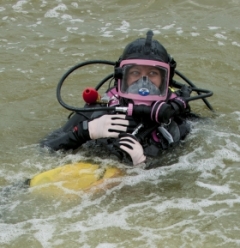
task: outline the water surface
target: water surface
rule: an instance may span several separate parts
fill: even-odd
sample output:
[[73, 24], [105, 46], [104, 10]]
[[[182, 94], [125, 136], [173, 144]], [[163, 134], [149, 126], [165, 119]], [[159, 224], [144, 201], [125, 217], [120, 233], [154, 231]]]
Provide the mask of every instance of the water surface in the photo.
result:
[[[240, 168], [240, 105], [238, 100], [240, 76], [240, 28], [239, 21], [240, 1], [173, 1], [97, 1], [40, 1], [26, 0], [14, 1], [10, 0], [0, 6], [1, 31], [0, 40], [1, 55], [0, 76], [1, 131], [0, 136], [0, 154], [1, 158], [0, 175], [1, 198], [0, 203], [0, 247], [96, 247], [100, 248], [131, 247], [239, 247]], [[160, 167], [148, 171], [127, 169], [125, 177], [116, 179], [117, 185], [104, 191], [84, 193], [79, 192], [75, 198], [53, 197], [44, 197], [22, 187], [22, 181], [41, 172], [67, 163], [86, 159], [82, 153], [53, 155], [41, 152], [38, 147], [38, 141], [50, 132], [64, 124], [69, 112], [61, 107], [56, 99], [56, 86], [63, 73], [76, 64], [87, 60], [100, 59], [116, 61], [127, 43], [139, 37], [144, 37], [147, 29], [153, 29], [156, 38], [163, 44], [178, 63], [177, 69], [183, 73], [201, 88], [208, 88], [215, 93], [209, 100], [216, 112], [213, 116], [201, 100], [192, 103], [192, 110], [205, 116], [210, 117], [211, 121], [193, 124], [193, 130], [182, 146], [178, 148], [172, 153], [163, 155], [159, 162]], [[94, 86], [111, 71], [111, 67], [99, 65], [78, 72], [70, 78], [64, 90], [66, 101], [79, 107], [83, 104], [81, 93], [86, 86]], [[101, 164], [114, 164], [119, 166], [118, 162], [93, 156], [92, 159]]]

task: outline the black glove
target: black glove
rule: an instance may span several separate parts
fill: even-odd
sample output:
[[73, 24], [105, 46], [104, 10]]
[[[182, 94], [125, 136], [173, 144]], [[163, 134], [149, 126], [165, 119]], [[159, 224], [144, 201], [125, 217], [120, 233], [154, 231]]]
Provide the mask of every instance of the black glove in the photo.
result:
[[186, 98], [181, 97], [178, 97], [171, 99], [169, 102], [172, 107], [175, 111], [176, 115], [177, 114], [184, 112], [187, 107], [187, 103], [185, 99]]
[[181, 113], [185, 111], [188, 106], [187, 99], [188, 98], [190, 97], [192, 90], [192, 88], [186, 85], [182, 85], [181, 89], [180, 90], [176, 92], [177, 96], [177, 97], [170, 100], [169, 102], [174, 109], [175, 109], [176, 113]]
[[168, 104], [165, 102], [161, 101], [156, 101], [152, 107], [151, 112], [151, 119], [156, 122], [159, 123], [168, 123], [170, 118], [173, 116], [175, 111], [170, 104]]
[[192, 90], [192, 88], [186, 85], [183, 85], [180, 90], [179, 93], [182, 98], [186, 98], [190, 97]]

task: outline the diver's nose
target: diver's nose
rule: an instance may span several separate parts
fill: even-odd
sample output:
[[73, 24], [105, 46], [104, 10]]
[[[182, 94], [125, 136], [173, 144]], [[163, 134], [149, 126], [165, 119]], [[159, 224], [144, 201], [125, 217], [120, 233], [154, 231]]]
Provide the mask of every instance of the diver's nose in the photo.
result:
[[147, 76], [143, 76], [142, 78], [143, 82], [147, 82], [148, 81], [148, 77]]

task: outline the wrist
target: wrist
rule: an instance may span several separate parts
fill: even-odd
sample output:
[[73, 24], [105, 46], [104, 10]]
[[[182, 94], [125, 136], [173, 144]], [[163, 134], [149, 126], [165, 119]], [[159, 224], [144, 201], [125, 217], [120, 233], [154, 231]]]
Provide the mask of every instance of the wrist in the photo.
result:
[[182, 112], [186, 109], [187, 105], [186, 100], [185, 102], [184, 98], [180, 97], [175, 97], [177, 98], [174, 98], [171, 102], [172, 107], [176, 110], [174, 111], [181, 112]]
[[133, 161], [133, 165], [138, 167], [142, 167], [140, 165], [144, 163], [145, 163], [146, 159], [146, 157], [143, 153], [142, 155], [137, 161]]
[[90, 140], [91, 139], [89, 130], [88, 125], [89, 124], [87, 120], [86, 120], [82, 122], [82, 135], [85, 139], [86, 137], [86, 140]]
[[72, 132], [75, 136], [79, 140], [87, 141], [91, 139], [89, 134], [88, 125], [88, 121], [84, 120], [86, 121], [84, 121], [80, 123], [76, 126], [74, 127]]
[[78, 125], [74, 127], [71, 133], [74, 135], [75, 139], [76, 140], [77, 140], [79, 144], [82, 144], [91, 139], [89, 135], [88, 126], [88, 121], [84, 121], [79, 123], [78, 124]]

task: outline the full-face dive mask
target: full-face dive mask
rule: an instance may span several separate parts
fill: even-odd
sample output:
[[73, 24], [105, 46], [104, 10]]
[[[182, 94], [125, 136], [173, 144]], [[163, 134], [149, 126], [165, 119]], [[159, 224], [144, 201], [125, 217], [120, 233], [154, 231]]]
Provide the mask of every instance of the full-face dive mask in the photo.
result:
[[168, 91], [169, 77], [169, 64], [163, 62], [150, 60], [138, 59], [133, 59], [129, 60], [125, 60], [121, 61], [120, 66], [122, 69], [122, 75], [121, 79], [118, 79], [118, 92], [121, 97], [129, 99], [132, 99], [135, 104], [139, 104], [150, 105], [154, 101], [166, 100], [167, 95]]

